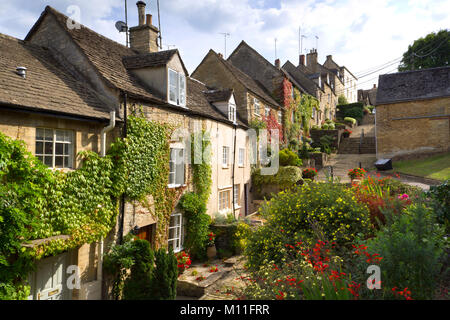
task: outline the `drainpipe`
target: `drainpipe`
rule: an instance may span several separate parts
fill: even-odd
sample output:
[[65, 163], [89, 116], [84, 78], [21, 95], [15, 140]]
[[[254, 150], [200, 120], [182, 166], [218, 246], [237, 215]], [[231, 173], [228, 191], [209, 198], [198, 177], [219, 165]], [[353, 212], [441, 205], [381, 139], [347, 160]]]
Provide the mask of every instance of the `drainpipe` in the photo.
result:
[[[123, 243], [124, 232], [125, 214], [125, 193], [123, 193], [121, 199], [121, 219], [119, 227], [120, 229], [119, 240], [119, 244]], [[124, 123], [123, 134], [123, 138], [127, 137], [127, 93], [122, 91], [124, 108]]]
[[236, 148], [237, 130], [237, 125], [234, 125], [234, 135], [233, 158], [232, 177], [232, 184], [233, 202], [233, 217], [235, 217], [235, 209], [236, 211], [235, 204], [236, 202], [234, 188], [235, 190], [235, 174], [236, 156]]
[[[101, 131], [101, 157], [105, 157], [106, 155], [106, 137], [107, 133], [112, 131], [115, 128], [116, 124], [116, 113], [117, 112], [114, 111], [110, 112], [110, 122], [108, 126], [104, 127]], [[101, 281], [99, 282], [102, 283], [102, 277], [103, 273], [102, 272], [103, 259], [104, 247], [104, 241], [103, 236], [98, 244], [98, 256], [97, 277], [97, 281]]]

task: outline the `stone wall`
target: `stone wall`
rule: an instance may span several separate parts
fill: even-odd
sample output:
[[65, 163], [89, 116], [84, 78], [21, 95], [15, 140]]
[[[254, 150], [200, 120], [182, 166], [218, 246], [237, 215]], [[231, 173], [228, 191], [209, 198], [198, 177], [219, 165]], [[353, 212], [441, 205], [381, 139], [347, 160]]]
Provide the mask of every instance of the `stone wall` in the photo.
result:
[[415, 155], [445, 152], [450, 150], [450, 132], [449, 128], [450, 116], [450, 98], [435, 99], [391, 104], [387, 105], [380, 105], [376, 107], [376, 128], [377, 150], [377, 158], [391, 158], [398, 159]]

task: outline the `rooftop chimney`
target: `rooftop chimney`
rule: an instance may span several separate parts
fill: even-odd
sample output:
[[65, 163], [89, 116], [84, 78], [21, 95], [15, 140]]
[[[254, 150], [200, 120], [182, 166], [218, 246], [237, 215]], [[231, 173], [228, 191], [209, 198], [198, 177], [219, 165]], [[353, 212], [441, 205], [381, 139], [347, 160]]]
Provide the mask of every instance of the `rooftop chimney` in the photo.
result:
[[310, 70], [315, 73], [317, 68], [317, 50], [314, 49], [310, 51], [311, 52], [307, 54], [307, 65]]
[[222, 53], [218, 53], [218, 55], [222, 60], [223, 58], [223, 54]]
[[299, 60], [299, 64], [305, 66], [305, 55], [303, 54], [301, 54]]
[[376, 89], [377, 87], [376, 83], [375, 85], [374, 83], [373, 88]]
[[275, 61], [275, 65], [279, 70], [281, 68], [281, 64], [280, 59], [276, 59]]
[[138, 1], [136, 4], [138, 8], [139, 26], [143, 26], [145, 22], [145, 13], [146, 3], [142, 1]]
[[145, 12], [146, 4], [142, 1], [138, 1], [136, 4], [138, 9], [139, 25], [135, 27], [129, 28], [130, 36], [130, 45], [131, 49], [138, 51], [140, 53], [150, 53], [159, 51], [158, 44], [159, 29], [152, 25], [152, 15]]

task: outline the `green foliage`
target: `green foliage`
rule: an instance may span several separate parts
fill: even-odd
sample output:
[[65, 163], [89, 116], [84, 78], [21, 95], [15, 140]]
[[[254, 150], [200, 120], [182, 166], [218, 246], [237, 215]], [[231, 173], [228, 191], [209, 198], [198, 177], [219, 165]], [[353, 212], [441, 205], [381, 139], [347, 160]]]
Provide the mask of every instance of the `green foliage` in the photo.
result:
[[153, 273], [152, 284], [152, 300], [175, 300], [176, 296], [176, 290], [178, 274], [177, 264], [177, 260], [171, 248], [169, 248], [168, 254], [164, 249], [160, 249], [155, 252], [155, 269]]
[[304, 185], [278, 194], [260, 208], [259, 213], [267, 220], [266, 224], [250, 234], [245, 252], [247, 256], [249, 268], [259, 268], [265, 260], [279, 262], [284, 256], [285, 244], [293, 244], [296, 240], [312, 241], [315, 237], [315, 230], [320, 230], [330, 240], [342, 245], [348, 244], [354, 240], [358, 233], [366, 234], [369, 229], [369, 213], [367, 207], [358, 203], [354, 197], [352, 192], [342, 185], [330, 183], [313, 183], [308, 185]]
[[297, 166], [287, 166], [285, 167], [280, 167], [278, 171], [275, 175], [261, 175], [261, 170], [259, 169], [254, 171], [252, 175], [252, 181], [255, 187], [260, 191], [263, 186], [272, 185], [277, 186], [282, 189], [288, 188], [293, 186], [300, 181], [302, 176], [301, 173], [301, 169]]
[[136, 240], [131, 243], [133, 249], [130, 253], [134, 263], [131, 267], [129, 276], [126, 278], [123, 289], [123, 300], [147, 300], [151, 298], [152, 286], [152, 277], [154, 258], [153, 252], [150, 247], [150, 243], [146, 240]]
[[185, 247], [193, 259], [202, 260], [206, 259], [206, 251], [209, 227], [211, 220], [210, 216], [206, 212], [206, 204], [199, 195], [192, 193], [186, 193], [180, 200], [178, 206], [184, 211], [186, 220], [186, 227], [185, 225], [186, 234], [184, 244]]
[[351, 117], [345, 117], [344, 120], [346, 122], [352, 123], [354, 126], [357, 122], [356, 119], [355, 119]]
[[279, 152], [279, 162], [280, 166], [302, 166], [302, 162], [301, 160], [296, 153], [288, 149], [284, 149]]
[[339, 95], [338, 100], [338, 105], [347, 105], [348, 103], [348, 102], [347, 98], [343, 95], [341, 95], [343, 94]]
[[379, 253], [383, 258], [380, 264], [382, 274], [383, 286], [391, 288], [395, 286], [401, 288], [409, 288], [412, 293], [412, 298], [417, 299], [432, 299], [437, 277], [440, 270], [439, 258], [441, 257], [445, 243], [443, 238], [444, 234], [442, 228], [436, 225], [432, 211], [426, 208], [425, 205], [419, 202], [408, 207], [403, 214], [397, 215], [387, 210], [383, 212], [388, 218], [389, 223], [377, 233], [376, 237], [367, 242], [370, 251]]
[[356, 119], [359, 122], [361, 122], [364, 114], [363, 109], [364, 111], [364, 104], [359, 102], [358, 103], [354, 103], [345, 105], [338, 105], [337, 108], [338, 109], [337, 116], [344, 119], [348, 117]]
[[408, 50], [403, 55], [403, 57], [398, 69], [399, 71], [403, 71], [423, 69], [448, 66], [450, 59], [450, 30], [446, 29], [438, 32], [433, 32], [429, 34], [424, 38], [416, 39], [413, 44], [408, 46]]
[[304, 94], [301, 99], [298, 110], [302, 116], [302, 121], [303, 131], [304, 135], [308, 136], [309, 134], [310, 126], [309, 128], [310, 122], [310, 120], [312, 117], [313, 108], [317, 110], [319, 109], [319, 100], [312, 96], [308, 94]]
[[447, 233], [450, 227], [450, 180], [447, 180], [442, 184], [438, 186], [431, 186], [428, 195], [432, 201], [431, 206], [436, 216], [437, 222], [445, 226]]
[[255, 130], [257, 135], [258, 137], [259, 135], [259, 130], [265, 129], [267, 128], [267, 124], [266, 122], [261, 120], [257, 118], [254, 118], [249, 122], [249, 126], [250, 128]]

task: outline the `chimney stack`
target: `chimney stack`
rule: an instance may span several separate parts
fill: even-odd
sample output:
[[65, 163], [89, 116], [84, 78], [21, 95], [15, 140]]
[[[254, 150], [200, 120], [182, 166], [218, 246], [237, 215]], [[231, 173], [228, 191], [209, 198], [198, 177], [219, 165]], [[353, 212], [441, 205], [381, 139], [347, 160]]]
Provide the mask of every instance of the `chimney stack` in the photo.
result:
[[222, 60], [223, 58], [223, 54], [222, 53], [218, 53], [218, 55]]
[[318, 53], [317, 55], [317, 50], [313, 49], [307, 55], [307, 65], [310, 70], [315, 73], [316, 72], [317, 72], [317, 60]]
[[143, 26], [145, 23], [145, 13], [146, 3], [142, 1], [138, 1], [136, 4], [138, 8], [139, 26]]
[[159, 31], [156, 27], [152, 25], [152, 15], [145, 12], [146, 4], [142, 1], [138, 1], [136, 4], [138, 9], [139, 25], [135, 27], [129, 28], [130, 36], [130, 45], [131, 49], [138, 51], [140, 53], [150, 53], [159, 51], [158, 43]]
[[305, 66], [305, 55], [303, 54], [300, 55], [299, 64]]
[[374, 83], [373, 88], [376, 89], [377, 87], [376, 83], [375, 85]]
[[280, 59], [276, 59], [275, 61], [275, 65], [279, 70], [281, 68], [281, 64]]

